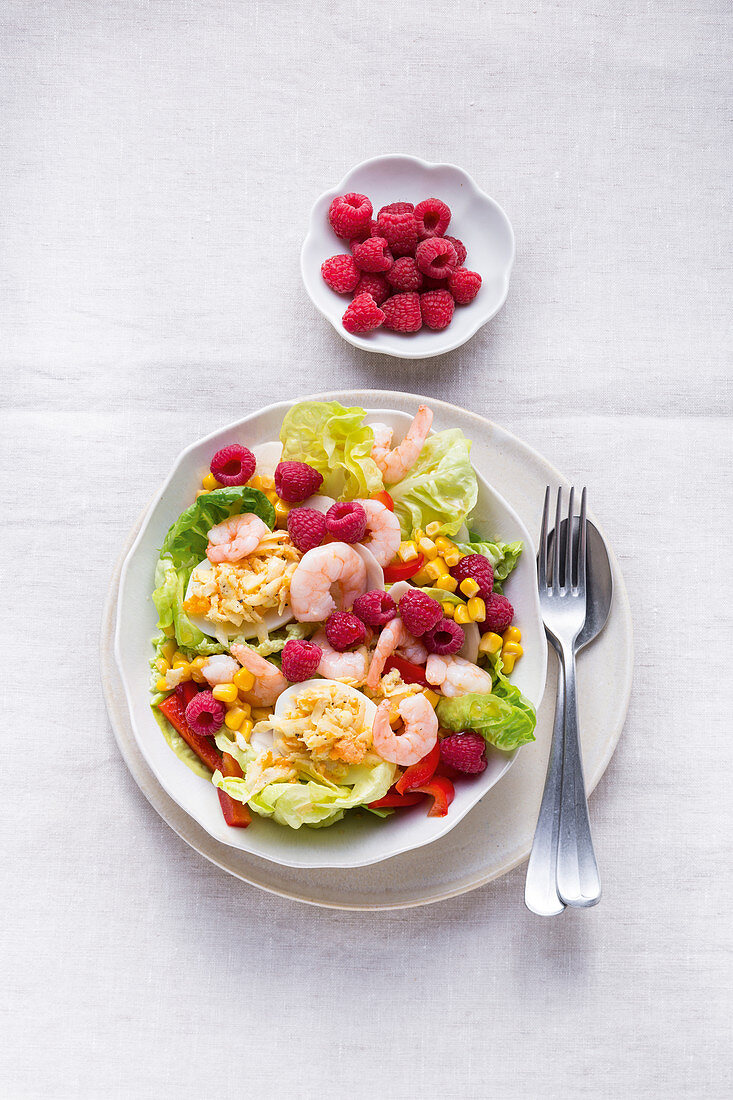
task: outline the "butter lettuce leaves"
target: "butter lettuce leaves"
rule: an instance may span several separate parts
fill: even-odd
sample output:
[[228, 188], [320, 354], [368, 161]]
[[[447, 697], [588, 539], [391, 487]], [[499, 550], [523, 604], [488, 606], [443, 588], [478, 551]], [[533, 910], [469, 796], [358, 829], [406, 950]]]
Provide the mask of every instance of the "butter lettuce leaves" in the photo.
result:
[[374, 439], [372, 428], [364, 424], [365, 410], [359, 407], [345, 407], [337, 402], [308, 401], [297, 404], [286, 413], [282, 424], [280, 438], [283, 444], [282, 461], [295, 461], [306, 462], [320, 472], [324, 479], [320, 492], [340, 500], [344, 500], [367, 496], [383, 488], [382, 474], [371, 456]]
[[441, 525], [438, 533], [451, 536], [456, 534], [476, 504], [478, 488], [476, 476], [470, 461], [470, 442], [460, 429], [450, 429], [433, 434], [428, 437], [417, 461], [402, 480], [388, 487], [400, 522], [404, 539], [408, 539], [415, 528], [425, 528], [428, 523], [437, 521]]
[[495, 581], [500, 582], [504, 581], [515, 568], [523, 549], [523, 543], [519, 541], [508, 543], [498, 541], [482, 540], [480, 536], [474, 532], [469, 532], [469, 541], [465, 543], [455, 543], [464, 554], [480, 554], [488, 558], [492, 563]]
[[441, 699], [436, 709], [440, 725], [455, 732], [472, 730], [482, 735], [488, 744], [504, 751], [510, 751], [535, 740], [536, 712], [530, 701], [523, 696], [519, 689], [500, 674], [491, 694], [469, 693], [458, 697]]
[[213, 639], [205, 636], [190, 620], [182, 607], [191, 571], [205, 557], [209, 529], [230, 516], [233, 505], [242, 513], [257, 514], [270, 528], [274, 527], [275, 518], [273, 505], [262, 492], [243, 485], [220, 488], [203, 494], [187, 509], [182, 513], [170, 528], [164, 540], [155, 574], [155, 588], [152, 598], [159, 615], [158, 625], [161, 630], [174, 628], [176, 640], [180, 647], [204, 655], [222, 652], [222, 646]]

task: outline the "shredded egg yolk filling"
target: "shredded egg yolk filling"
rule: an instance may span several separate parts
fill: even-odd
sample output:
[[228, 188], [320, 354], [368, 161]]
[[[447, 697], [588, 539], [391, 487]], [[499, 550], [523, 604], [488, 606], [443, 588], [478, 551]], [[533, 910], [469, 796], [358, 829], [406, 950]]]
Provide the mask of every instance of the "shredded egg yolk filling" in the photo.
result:
[[[285, 758], [306, 770], [314, 770], [334, 780], [345, 770], [343, 766], [365, 762], [372, 746], [371, 724], [367, 716], [363, 700], [332, 685], [308, 689], [295, 697], [285, 715], [271, 717], [270, 726], [274, 731], [277, 748]], [[380, 759], [372, 754], [375, 763]]]
[[241, 626], [247, 623], [261, 624], [264, 614], [274, 609], [281, 615], [289, 598], [291, 578], [301, 557], [285, 530], [274, 530], [264, 537], [255, 551], [241, 561], [217, 563], [210, 568], [204, 563], [193, 570], [189, 595], [183, 605], [186, 613], [205, 616], [211, 623]]

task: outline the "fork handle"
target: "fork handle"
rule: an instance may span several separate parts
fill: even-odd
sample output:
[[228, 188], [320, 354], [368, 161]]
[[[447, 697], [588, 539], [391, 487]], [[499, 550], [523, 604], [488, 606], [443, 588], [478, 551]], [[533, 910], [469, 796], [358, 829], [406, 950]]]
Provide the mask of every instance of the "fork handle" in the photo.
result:
[[572, 646], [561, 646], [561, 662], [564, 668], [565, 692], [565, 722], [563, 746], [561, 798], [557, 854], [557, 892], [566, 905], [574, 907], [589, 907], [599, 903], [601, 895], [601, 884], [591, 836], [588, 806], [585, 789], [579, 733], [575, 655]]
[[554, 916], [565, 910], [565, 905], [558, 895], [556, 884], [557, 853], [560, 817], [565, 710], [565, 678], [563, 662], [558, 652], [558, 680], [553, 734], [543, 795], [528, 865], [525, 886], [525, 905], [534, 913], [544, 916]]

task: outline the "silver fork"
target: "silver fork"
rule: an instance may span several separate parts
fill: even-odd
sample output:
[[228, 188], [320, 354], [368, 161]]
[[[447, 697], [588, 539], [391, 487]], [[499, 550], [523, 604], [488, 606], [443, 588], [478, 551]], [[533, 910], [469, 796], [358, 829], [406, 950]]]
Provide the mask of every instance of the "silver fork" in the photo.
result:
[[527, 873], [524, 901], [531, 910], [542, 915], [555, 915], [566, 906], [585, 907], [597, 904], [601, 895], [601, 886], [591, 836], [579, 738], [575, 656], [575, 645], [586, 618], [586, 489], [582, 490], [579, 529], [575, 538], [574, 508], [575, 492], [571, 487], [566, 527], [564, 573], [561, 577], [561, 548], [562, 490], [558, 488], [552, 558], [550, 563], [548, 529], [550, 490], [548, 485], [545, 496], [538, 559], [538, 581], [541, 610], [547, 636], [559, 656], [558, 688], [553, 739], [544, 792]]

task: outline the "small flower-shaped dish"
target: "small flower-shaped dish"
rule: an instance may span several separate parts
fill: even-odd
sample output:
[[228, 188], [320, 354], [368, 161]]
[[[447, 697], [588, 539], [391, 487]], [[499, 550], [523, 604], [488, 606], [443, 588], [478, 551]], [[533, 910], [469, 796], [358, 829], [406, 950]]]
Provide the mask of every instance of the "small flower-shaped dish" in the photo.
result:
[[[430, 163], [414, 157], [402, 155], [385, 155], [362, 162], [350, 171], [337, 186], [322, 194], [313, 207], [308, 232], [301, 250], [301, 271], [306, 290], [315, 305], [343, 338], [358, 348], [402, 358], [417, 359], [432, 357], [452, 351], [464, 344], [487, 322], [496, 315], [506, 300], [515, 251], [513, 229], [503, 209], [478, 187], [470, 175], [455, 165]], [[352, 295], [337, 294], [328, 287], [321, 276], [321, 264], [331, 256], [349, 251], [348, 242], [337, 238], [328, 221], [328, 209], [334, 197], [349, 192], [365, 193], [373, 203], [374, 217], [382, 206], [398, 201], [417, 203], [429, 197], [441, 198], [453, 212], [447, 234], [461, 239], [469, 252], [464, 265], [482, 276], [481, 290], [469, 305], [457, 306], [450, 325], [442, 331], [433, 331], [424, 326], [417, 334], [401, 334], [381, 328], [364, 335], [350, 334], [342, 326], [342, 317]]]

